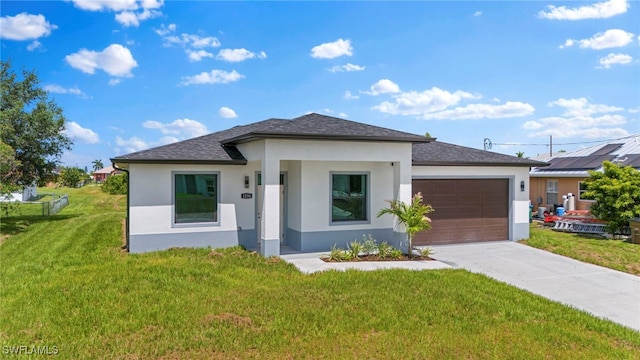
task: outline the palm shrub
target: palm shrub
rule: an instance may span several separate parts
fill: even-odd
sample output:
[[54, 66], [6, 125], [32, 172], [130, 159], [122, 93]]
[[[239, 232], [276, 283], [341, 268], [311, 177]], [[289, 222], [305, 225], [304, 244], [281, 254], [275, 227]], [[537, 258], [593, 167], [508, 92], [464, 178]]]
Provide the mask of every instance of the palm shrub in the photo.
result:
[[380, 217], [385, 214], [390, 214], [396, 217], [398, 223], [404, 225], [407, 236], [408, 246], [408, 256], [413, 257], [413, 239], [416, 233], [431, 229], [431, 220], [426, 215], [434, 211], [431, 205], [423, 203], [423, 195], [419, 192], [413, 196], [411, 203], [408, 204], [398, 200], [388, 200], [389, 207], [380, 210], [376, 216]]

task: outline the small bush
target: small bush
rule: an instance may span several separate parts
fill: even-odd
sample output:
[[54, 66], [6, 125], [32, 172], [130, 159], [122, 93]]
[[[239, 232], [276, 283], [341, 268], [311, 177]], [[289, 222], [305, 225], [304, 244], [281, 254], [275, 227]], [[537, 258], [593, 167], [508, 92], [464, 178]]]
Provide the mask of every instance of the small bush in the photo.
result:
[[419, 249], [419, 253], [421, 257], [425, 258], [429, 258], [433, 254], [433, 250], [431, 248], [427, 247], [424, 247]]
[[356, 240], [355, 240], [349, 244], [349, 248], [348, 251], [353, 259], [358, 259], [358, 257], [362, 251], [363, 247], [361, 243]]
[[378, 246], [376, 241], [370, 234], [368, 235], [363, 235], [362, 240], [362, 252], [368, 255], [373, 254], [377, 252]]
[[384, 258], [388, 257], [393, 249], [393, 247], [386, 242], [381, 242], [383, 243], [378, 244], [378, 253], [379, 257]]
[[127, 177], [128, 179], [127, 173], [122, 173], [124, 174], [119, 174], [110, 176], [105, 180], [101, 188], [105, 192], [109, 194], [114, 195], [127, 194], [128, 189], [127, 188]]
[[344, 254], [343, 256], [344, 251], [343, 249], [338, 247], [334, 244], [331, 249], [328, 258], [331, 261], [343, 261], [344, 259]]
[[396, 248], [392, 248], [389, 253], [389, 257], [395, 259], [399, 259], [401, 258], [403, 254], [402, 250]]

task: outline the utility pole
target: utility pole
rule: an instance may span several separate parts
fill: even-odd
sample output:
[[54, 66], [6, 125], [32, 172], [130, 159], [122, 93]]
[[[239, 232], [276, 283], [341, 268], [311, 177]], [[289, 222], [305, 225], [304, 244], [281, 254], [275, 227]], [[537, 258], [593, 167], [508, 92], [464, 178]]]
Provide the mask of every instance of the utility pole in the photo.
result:
[[549, 135], [549, 145], [550, 152], [549, 154], [551, 158], [553, 155], [553, 150], [552, 135]]

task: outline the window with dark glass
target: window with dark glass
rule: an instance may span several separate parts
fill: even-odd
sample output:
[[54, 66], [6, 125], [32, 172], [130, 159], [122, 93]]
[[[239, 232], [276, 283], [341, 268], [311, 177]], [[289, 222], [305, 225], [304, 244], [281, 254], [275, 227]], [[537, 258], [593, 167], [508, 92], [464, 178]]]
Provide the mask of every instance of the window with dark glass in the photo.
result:
[[585, 197], [584, 193], [588, 190], [587, 187], [587, 183], [585, 182], [579, 182], [579, 194], [578, 199], [581, 200], [594, 200], [594, 199], [589, 197]]
[[332, 174], [332, 222], [353, 221], [366, 221], [368, 216], [367, 211], [367, 174]]
[[175, 223], [193, 223], [214, 222], [218, 221], [218, 174], [175, 174], [174, 185]]

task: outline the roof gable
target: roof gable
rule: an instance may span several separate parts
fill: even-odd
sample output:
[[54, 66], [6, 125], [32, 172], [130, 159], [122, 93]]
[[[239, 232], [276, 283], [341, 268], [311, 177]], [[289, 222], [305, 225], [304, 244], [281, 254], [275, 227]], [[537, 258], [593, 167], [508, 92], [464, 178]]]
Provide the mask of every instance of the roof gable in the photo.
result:
[[274, 126], [263, 129], [254, 129], [238, 136], [227, 139], [224, 143], [233, 144], [265, 138], [308, 139], [320, 140], [375, 141], [414, 142], [426, 142], [431, 140], [423, 136], [376, 126], [366, 124], [320, 114], [312, 113], [288, 121], [284, 121]]

